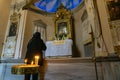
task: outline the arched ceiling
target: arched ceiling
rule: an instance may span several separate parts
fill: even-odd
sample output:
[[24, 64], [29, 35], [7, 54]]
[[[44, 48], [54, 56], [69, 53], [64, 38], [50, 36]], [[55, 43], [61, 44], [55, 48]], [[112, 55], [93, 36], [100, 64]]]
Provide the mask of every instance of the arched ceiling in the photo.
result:
[[34, 12], [36, 12], [43, 15], [50, 16], [54, 14], [59, 6], [61, 5], [59, 4], [63, 4], [66, 8], [66, 9], [71, 10], [72, 13], [74, 13], [78, 11], [81, 7], [81, 6], [85, 5], [83, 4], [84, 2], [84, 0], [31, 0], [30, 2], [26, 4], [23, 8], [23, 10], [26, 9], [30, 10]]
[[66, 7], [66, 9], [72, 10], [79, 6], [83, 0], [40, 0], [36, 2], [35, 1], [34, 5], [41, 10], [45, 11], [46, 12], [52, 13], [56, 12], [57, 8], [59, 7], [61, 3]]

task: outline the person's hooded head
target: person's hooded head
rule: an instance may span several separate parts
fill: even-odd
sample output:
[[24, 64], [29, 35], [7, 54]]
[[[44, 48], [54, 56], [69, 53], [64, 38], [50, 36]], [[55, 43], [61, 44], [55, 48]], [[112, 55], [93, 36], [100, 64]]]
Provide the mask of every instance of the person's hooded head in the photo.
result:
[[35, 32], [33, 35], [33, 37], [37, 38], [37, 37], [41, 38], [41, 36], [40, 32]]

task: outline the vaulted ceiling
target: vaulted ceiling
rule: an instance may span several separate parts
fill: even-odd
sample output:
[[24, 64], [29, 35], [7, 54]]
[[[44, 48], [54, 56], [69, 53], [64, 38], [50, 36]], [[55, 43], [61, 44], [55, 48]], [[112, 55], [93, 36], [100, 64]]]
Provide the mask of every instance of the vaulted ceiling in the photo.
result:
[[81, 4], [82, 0], [39, 0], [39, 1], [34, 3], [35, 6], [41, 10], [52, 13], [56, 12], [57, 8], [61, 5], [59, 4], [63, 4], [66, 8], [67, 9], [72, 10], [79, 6]]
[[23, 9], [27, 9], [38, 13], [40, 14], [47, 15], [53, 15], [56, 11], [58, 7], [62, 4], [64, 5], [67, 10], [71, 10], [72, 13], [73, 11], [73, 13], [78, 11], [81, 7], [81, 6], [84, 1], [85, 0], [31, 0], [31, 2], [30, 2], [23, 7]]

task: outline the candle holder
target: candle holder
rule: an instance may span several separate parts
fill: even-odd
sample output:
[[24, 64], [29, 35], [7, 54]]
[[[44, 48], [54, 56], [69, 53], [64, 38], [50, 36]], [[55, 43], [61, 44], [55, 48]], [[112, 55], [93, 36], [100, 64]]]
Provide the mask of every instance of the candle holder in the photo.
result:
[[35, 65], [38, 65], [39, 57], [40, 56], [35, 56]]

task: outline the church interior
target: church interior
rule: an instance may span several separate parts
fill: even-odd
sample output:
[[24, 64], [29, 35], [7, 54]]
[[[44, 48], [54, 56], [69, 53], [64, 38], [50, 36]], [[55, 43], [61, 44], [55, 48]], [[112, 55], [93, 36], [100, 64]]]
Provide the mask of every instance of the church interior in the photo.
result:
[[[47, 49], [44, 52], [44, 56], [45, 62], [44, 67], [40, 67], [40, 73], [39, 80], [120, 80], [120, 0], [0, 0], [0, 38], [0, 80], [24, 80], [24, 76], [22, 70], [22, 68], [17, 71], [18, 67], [14, 66], [16, 65], [25, 64], [25, 60], [24, 60], [26, 53], [27, 48], [27, 44], [35, 32], [41, 32], [41, 37], [46, 45]], [[38, 70], [33, 64], [29, 65], [32, 66], [34, 70]]]

